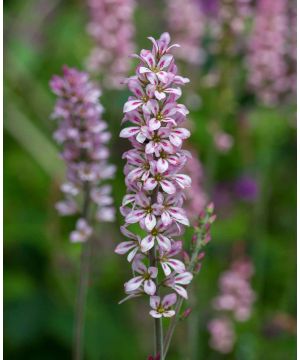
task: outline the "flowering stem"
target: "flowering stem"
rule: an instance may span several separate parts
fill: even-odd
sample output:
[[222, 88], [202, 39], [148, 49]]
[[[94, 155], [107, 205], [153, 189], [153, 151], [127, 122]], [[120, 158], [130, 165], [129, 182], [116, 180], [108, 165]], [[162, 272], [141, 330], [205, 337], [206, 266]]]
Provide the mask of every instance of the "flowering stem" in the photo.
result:
[[[164, 360], [164, 352], [163, 347], [164, 343], [163, 338], [163, 333], [162, 318], [156, 318], [154, 319], [155, 327], [154, 325], [155, 337], [155, 353], [156, 357], [159, 353], [160, 355], [160, 360]], [[157, 267], [156, 252], [156, 247], [155, 245], [150, 253], [150, 265], [153, 266]], [[158, 283], [157, 279], [155, 279], [155, 283], [158, 290]]]
[[[91, 242], [89, 238], [82, 246], [80, 264], [80, 269], [79, 282], [76, 303], [75, 318], [74, 333], [73, 356], [73, 360], [79, 360], [83, 359], [83, 349], [84, 327], [85, 310], [86, 306], [87, 293], [89, 278], [90, 259], [91, 251]], [[90, 193], [89, 184], [86, 182], [84, 186], [84, 201], [82, 215], [83, 219], [87, 219], [88, 215], [88, 211], [90, 202]]]
[[[196, 228], [196, 233], [197, 237], [195, 246], [187, 270], [191, 272], [194, 272], [196, 264], [197, 264], [198, 256], [203, 246], [205, 246], [205, 239], [207, 231], [205, 224], [199, 228]], [[166, 357], [169, 348], [173, 335], [175, 328], [180, 318], [180, 312], [184, 299], [185, 298], [180, 297], [177, 302], [175, 308], [175, 314], [171, 321], [167, 332], [165, 337], [164, 344], [164, 357]], [[210, 215], [207, 213], [203, 222], [206, 224], [209, 220]]]

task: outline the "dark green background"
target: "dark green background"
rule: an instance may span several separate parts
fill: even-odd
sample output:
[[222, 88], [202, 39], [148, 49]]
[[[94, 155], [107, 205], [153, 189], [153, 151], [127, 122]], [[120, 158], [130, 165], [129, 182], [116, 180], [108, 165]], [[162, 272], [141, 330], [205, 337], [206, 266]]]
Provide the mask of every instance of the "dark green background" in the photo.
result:
[[[262, 107], [246, 89], [242, 57], [222, 54], [216, 57], [210, 55], [204, 69], [194, 69], [193, 86], [203, 99], [200, 111], [192, 111], [190, 117], [194, 124], [191, 142], [204, 164], [208, 188], [213, 189], [218, 182], [231, 182], [243, 174], [251, 174], [259, 183], [260, 195], [256, 202], [248, 204], [231, 195], [229, 208], [216, 210], [219, 217], [213, 228], [213, 239], [208, 247], [203, 269], [196, 280], [195, 288], [200, 307], [186, 324], [179, 324], [168, 359], [193, 359], [189, 355], [195, 345], [198, 350], [197, 359], [283, 360], [296, 358], [295, 335], [293, 329], [296, 313], [295, 257], [296, 253], [295, 213], [296, 203], [296, 152], [295, 105], [284, 104], [272, 109]], [[4, 346], [6, 359], [70, 359], [71, 353], [74, 295], [76, 286], [80, 247], [69, 243], [68, 234], [73, 227], [75, 219], [59, 218], [54, 209], [54, 203], [60, 198], [59, 185], [64, 173], [63, 165], [58, 156], [58, 150], [51, 137], [55, 124], [48, 119], [55, 100], [48, 88], [48, 81], [54, 73], [59, 73], [63, 64], [81, 67], [92, 45], [85, 31], [87, 16], [84, 1], [40, 0], [10, 1], [4, 3], [5, 27], [5, 100], [4, 123], [5, 136], [4, 175], [5, 192], [4, 271]], [[93, 258], [93, 269], [88, 303], [86, 337], [86, 360], [145, 359], [151, 352], [153, 323], [148, 315], [148, 304], [140, 299], [117, 306], [123, 294], [123, 283], [130, 275], [130, 269], [125, 259], [115, 255], [112, 250], [121, 239], [119, 228], [122, 220], [119, 216], [116, 224], [98, 227], [99, 242]], [[253, 285], [258, 297], [250, 321], [237, 325], [237, 343], [233, 354], [221, 356], [209, 348], [206, 324], [213, 314], [210, 301], [218, 292], [217, 280], [221, 272], [228, 268], [236, 249], [243, 247], [256, 265]], [[123, 182], [121, 154], [126, 149], [127, 143], [118, 139], [123, 104], [129, 93], [125, 90], [118, 92], [107, 92], [100, 98], [106, 110], [105, 117], [113, 134], [112, 147], [112, 161], [119, 166], [114, 185], [115, 204], [118, 208], [125, 190]], [[158, 36], [165, 28], [162, 11], [163, 3], [159, 1], [139, 1], [135, 19], [138, 47], [150, 47], [146, 36]], [[226, 131], [234, 136], [234, 147], [227, 155], [215, 153], [207, 127], [209, 122], [216, 119]], [[220, 87], [209, 89], [202, 86], [200, 73], [205, 74], [210, 67], [218, 67], [224, 76]], [[281, 314], [289, 318], [290, 328], [274, 324], [274, 318]], [[246, 116], [246, 125], [239, 120], [242, 113]], [[182, 66], [183, 75], [190, 75], [186, 66]]]

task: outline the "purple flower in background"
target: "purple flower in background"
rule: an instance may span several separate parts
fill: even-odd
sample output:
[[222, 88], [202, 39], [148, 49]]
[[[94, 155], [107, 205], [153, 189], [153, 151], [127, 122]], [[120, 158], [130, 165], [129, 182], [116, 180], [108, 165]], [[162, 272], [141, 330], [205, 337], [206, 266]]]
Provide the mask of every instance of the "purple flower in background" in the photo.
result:
[[104, 87], [111, 89], [118, 89], [123, 86], [122, 82], [124, 78], [128, 73], [130, 69], [130, 62], [129, 55], [134, 51], [135, 47], [133, 40], [134, 32], [133, 15], [135, 7], [135, 0], [87, 0], [90, 14], [90, 22], [87, 28], [88, 32], [94, 40], [95, 45], [91, 52], [87, 61], [87, 66], [90, 71], [100, 76]]
[[220, 315], [211, 320], [208, 325], [208, 329], [211, 335], [210, 346], [214, 349], [222, 353], [228, 353], [232, 351], [235, 341], [234, 321], [241, 322], [245, 322], [250, 318], [252, 311], [252, 306], [256, 298], [256, 296], [251, 286], [250, 281], [254, 271], [251, 261], [246, 259], [234, 261], [229, 270], [225, 271], [221, 276], [219, 280], [219, 284], [220, 294], [213, 299], [213, 307]]
[[[95, 219], [101, 221], [114, 221], [113, 201], [111, 195], [111, 187], [104, 183], [114, 176], [115, 167], [108, 163], [109, 152], [107, 144], [110, 139], [110, 134], [107, 130], [107, 124], [102, 118], [103, 108], [99, 102], [100, 90], [91, 83], [87, 73], [65, 66], [62, 76], [54, 76], [50, 83], [51, 89], [58, 97], [52, 117], [59, 125], [53, 136], [62, 147], [61, 155], [67, 167], [67, 181], [61, 186], [61, 190], [64, 195], [64, 199], [55, 205], [61, 215], [68, 215], [77, 214], [82, 217], [77, 222], [76, 229], [71, 234], [71, 242], [85, 242], [92, 233], [92, 225], [88, 223]], [[87, 207], [91, 202], [95, 210], [94, 219], [90, 217], [87, 221]]]
[[249, 176], [243, 176], [236, 181], [234, 185], [234, 190], [236, 195], [242, 200], [251, 202], [256, 200], [258, 196], [258, 185], [255, 179]]
[[[125, 224], [121, 229], [122, 233], [131, 240], [123, 242], [117, 246], [115, 252], [122, 255], [128, 253], [128, 260], [131, 264], [133, 272], [138, 274], [125, 284], [126, 293], [134, 295], [139, 294], [156, 295], [151, 298], [150, 303], [153, 310], [149, 313], [154, 317], [168, 317], [173, 316], [175, 312], [169, 308], [176, 302], [176, 294], [170, 294], [161, 301], [158, 295], [158, 287], [156, 281], [161, 272], [161, 276], [169, 281], [160, 285], [170, 287], [186, 299], [187, 293], [183, 286], [187, 285], [193, 277], [191, 273], [186, 271], [184, 263], [174, 257], [181, 252], [181, 242], [175, 241], [173, 237], [182, 235], [184, 226], [188, 226], [189, 222], [182, 207], [185, 189], [191, 186], [191, 179], [182, 171], [189, 155], [187, 151], [182, 150], [183, 141], [190, 136], [190, 132], [182, 126], [189, 112], [183, 104], [178, 103], [181, 93], [180, 86], [184, 85], [189, 80], [178, 75], [173, 56], [169, 53], [171, 48], [178, 45], [169, 46], [170, 38], [169, 33], [165, 33], [157, 40], [149, 38], [153, 44], [152, 50], [141, 50], [140, 55], [135, 55], [140, 61], [136, 69], [136, 74], [127, 80], [128, 87], [133, 94], [124, 105], [124, 116], [123, 123], [130, 122], [130, 126], [126, 127], [121, 131], [120, 136], [129, 140], [132, 148], [124, 154], [123, 158], [127, 160], [124, 170], [127, 193], [124, 197], [120, 211], [125, 219]], [[141, 238], [128, 230], [131, 224], [140, 224]]]
[[220, 0], [197, 0], [198, 3], [202, 10], [205, 14], [206, 15], [214, 17], [217, 16], [220, 4]]
[[251, 88], [259, 100], [266, 105], [273, 106], [282, 100], [282, 96], [288, 92], [293, 87], [294, 81], [294, 77], [289, 75], [289, 67], [288, 62], [293, 56], [294, 51], [291, 51], [291, 43], [293, 43], [293, 36], [295, 39], [295, 24], [291, 26], [288, 16], [288, 0], [260, 0], [258, 3], [253, 32], [249, 44], [249, 51], [247, 63], [249, 70], [249, 77], [248, 81]]
[[175, 54], [181, 59], [188, 63], [196, 65], [203, 63], [205, 58], [205, 54], [201, 44], [206, 25], [206, 20], [201, 7], [195, 0], [166, 0], [166, 17], [169, 29], [172, 36], [176, 42], [181, 44], [180, 48], [176, 49]]
[[211, 337], [209, 343], [212, 348], [217, 351], [224, 354], [229, 353], [232, 351], [235, 341], [235, 335], [233, 327], [231, 320], [225, 317], [219, 317], [221, 318], [216, 318], [210, 321], [208, 325], [208, 329], [210, 333]]

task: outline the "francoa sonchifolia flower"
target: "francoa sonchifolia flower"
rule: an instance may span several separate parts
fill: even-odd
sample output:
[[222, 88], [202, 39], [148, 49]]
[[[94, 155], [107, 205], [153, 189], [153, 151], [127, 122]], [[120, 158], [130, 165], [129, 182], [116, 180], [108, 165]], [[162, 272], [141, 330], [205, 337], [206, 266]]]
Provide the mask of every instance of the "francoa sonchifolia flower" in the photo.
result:
[[[108, 163], [109, 151], [107, 144], [111, 136], [107, 129], [107, 124], [102, 118], [103, 108], [99, 102], [100, 90], [91, 83], [87, 73], [63, 66], [63, 76], [54, 76], [50, 82], [51, 90], [58, 96], [52, 118], [58, 122], [58, 128], [54, 134], [54, 138], [62, 147], [61, 156], [65, 162], [67, 169], [67, 181], [60, 187], [65, 199], [57, 203], [56, 207], [61, 215], [79, 214], [80, 218], [77, 222], [76, 229], [70, 235], [72, 242], [86, 242], [93, 232], [92, 224], [93, 220], [102, 221], [114, 221], [113, 201], [111, 195], [111, 186], [104, 183], [113, 177], [116, 168]], [[87, 216], [84, 203], [90, 203], [89, 207], [91, 216]]]
[[[133, 94], [124, 105], [124, 116], [123, 123], [131, 123], [121, 131], [120, 136], [129, 140], [132, 147], [122, 157], [127, 160], [124, 170], [127, 193], [124, 197], [120, 211], [126, 220], [121, 232], [130, 239], [121, 243], [116, 247], [115, 252], [122, 255], [126, 253], [135, 276], [125, 284], [125, 290], [129, 298], [145, 294], [151, 296], [150, 300], [151, 310], [150, 315], [157, 318], [162, 317], [171, 317], [176, 313], [170, 308], [176, 301], [177, 295], [172, 293], [160, 299], [162, 288], [171, 289], [187, 299], [187, 293], [185, 289], [192, 279], [193, 275], [187, 271], [183, 262], [176, 257], [181, 253], [182, 246], [181, 241], [175, 241], [174, 237], [182, 235], [185, 226], [190, 224], [183, 208], [184, 196], [184, 190], [192, 184], [189, 176], [185, 174], [183, 168], [189, 156], [189, 152], [182, 149], [183, 142], [191, 135], [184, 125], [188, 111], [184, 104], [178, 102], [181, 95], [181, 86], [190, 81], [177, 74], [177, 69], [173, 56], [170, 52], [171, 48], [178, 45], [169, 46], [170, 38], [169, 33], [165, 33], [157, 40], [149, 38], [153, 44], [152, 50], [142, 50], [139, 55], [133, 55], [141, 61], [136, 68], [136, 74], [128, 79], [126, 83]], [[140, 230], [138, 235], [129, 229], [134, 224], [139, 224]]]

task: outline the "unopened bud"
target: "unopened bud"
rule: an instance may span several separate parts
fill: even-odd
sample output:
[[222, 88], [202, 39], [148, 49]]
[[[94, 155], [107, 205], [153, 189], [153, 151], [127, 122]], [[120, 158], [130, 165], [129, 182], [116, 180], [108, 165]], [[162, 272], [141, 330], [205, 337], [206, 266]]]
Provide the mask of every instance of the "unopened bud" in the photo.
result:
[[210, 243], [211, 237], [211, 235], [210, 234], [206, 234], [204, 241], [204, 242], [206, 245], [209, 241]]
[[195, 245], [197, 240], [197, 234], [194, 234], [192, 237], [192, 244]]
[[185, 251], [183, 251], [182, 255], [183, 253], [183, 259], [185, 264], [189, 264], [190, 260], [190, 258], [187, 252]]
[[202, 267], [202, 265], [200, 262], [196, 264], [194, 271], [195, 274], [199, 273]]
[[216, 220], [217, 216], [215, 213], [214, 215], [212, 215], [209, 219], [209, 223], [211, 224]]
[[181, 318], [182, 320], [187, 318], [191, 313], [192, 312], [192, 308], [188, 308], [182, 313]]
[[215, 204], [211, 203], [207, 206], [206, 211], [210, 214], [212, 214], [214, 210], [214, 205]]
[[197, 259], [198, 257], [199, 262], [200, 261], [205, 257], [205, 252], [201, 252], [200, 254], [199, 252]]

